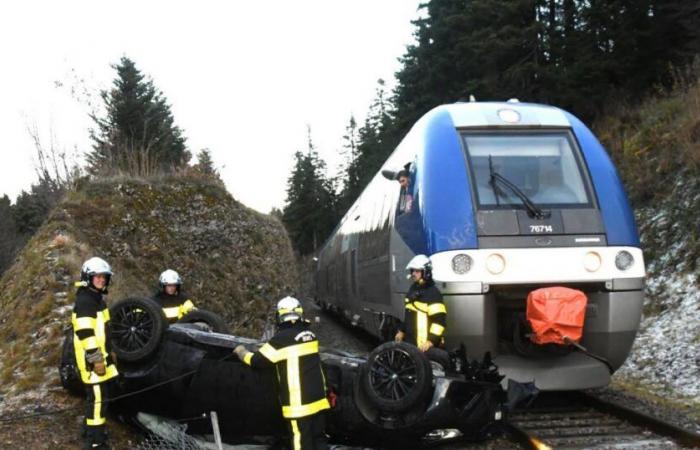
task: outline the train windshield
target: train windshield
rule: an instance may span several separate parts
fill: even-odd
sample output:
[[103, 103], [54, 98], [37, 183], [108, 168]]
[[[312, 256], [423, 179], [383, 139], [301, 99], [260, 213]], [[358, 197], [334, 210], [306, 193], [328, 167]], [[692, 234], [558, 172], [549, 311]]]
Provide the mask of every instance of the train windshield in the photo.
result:
[[522, 207], [524, 201], [510, 189], [501, 189], [498, 183], [493, 183], [494, 174], [498, 174], [514, 185], [537, 206], [553, 207], [591, 205], [585, 182], [581, 164], [568, 132], [552, 132], [550, 133], [498, 133], [470, 133], [463, 136], [471, 167], [472, 178], [480, 207]]

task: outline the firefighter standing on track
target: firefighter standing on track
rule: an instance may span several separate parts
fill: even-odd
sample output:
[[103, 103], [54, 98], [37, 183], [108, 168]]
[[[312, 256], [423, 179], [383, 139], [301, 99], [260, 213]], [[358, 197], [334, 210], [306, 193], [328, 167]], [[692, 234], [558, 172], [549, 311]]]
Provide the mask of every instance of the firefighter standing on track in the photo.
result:
[[446, 325], [446, 309], [441, 295], [432, 278], [432, 268], [430, 260], [427, 256], [421, 254], [414, 257], [408, 264], [406, 268], [413, 280], [405, 299], [405, 318], [395, 337], [395, 341], [405, 341], [418, 346], [421, 351], [426, 352], [433, 348], [438, 348], [442, 346], [444, 333]]
[[159, 291], [154, 295], [154, 299], [159, 303], [163, 310], [169, 323], [175, 323], [186, 314], [195, 309], [193, 302], [189, 298], [189, 296], [182, 291], [182, 279], [176, 271], [169, 269], [161, 273], [159, 280]]
[[85, 385], [87, 394], [85, 421], [83, 435], [86, 449], [107, 449], [107, 435], [105, 430], [107, 402], [112, 381], [118, 374], [115, 355], [111, 351], [109, 327], [109, 311], [103, 297], [107, 292], [112, 274], [111, 266], [101, 258], [93, 257], [84, 263], [81, 270], [81, 281], [77, 283], [78, 289], [72, 315], [72, 320], [75, 355], [82, 381]]
[[330, 405], [326, 397], [325, 381], [318, 352], [318, 341], [313, 332], [309, 330], [308, 322], [303, 319], [303, 312], [300, 302], [292, 297], [286, 297], [277, 303], [277, 314], [278, 330], [271, 340], [254, 353], [249, 351], [242, 345], [237, 346], [234, 351], [243, 362], [255, 368], [276, 367], [283, 416], [288, 423], [291, 439], [291, 448], [295, 450], [318, 449], [327, 449], [324, 410], [329, 409]]

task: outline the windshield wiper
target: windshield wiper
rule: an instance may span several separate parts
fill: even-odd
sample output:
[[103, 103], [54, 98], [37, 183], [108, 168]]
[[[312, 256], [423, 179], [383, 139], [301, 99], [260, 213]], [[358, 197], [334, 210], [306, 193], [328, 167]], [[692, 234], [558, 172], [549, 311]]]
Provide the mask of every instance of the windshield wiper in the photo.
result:
[[513, 183], [493, 169], [491, 154], [489, 156], [489, 160], [490, 182], [494, 191], [496, 198], [497, 205], [499, 205], [498, 198], [499, 198], [498, 189], [495, 182], [499, 182], [512, 191], [522, 202], [532, 217], [539, 219], [543, 219], [549, 217], [549, 213], [544, 211], [531, 201], [527, 195]]

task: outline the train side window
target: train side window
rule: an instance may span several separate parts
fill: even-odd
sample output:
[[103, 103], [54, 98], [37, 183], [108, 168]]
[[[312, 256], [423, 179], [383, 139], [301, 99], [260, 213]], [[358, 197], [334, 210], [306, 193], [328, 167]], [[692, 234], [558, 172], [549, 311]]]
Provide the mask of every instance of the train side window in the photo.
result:
[[397, 173], [397, 180], [400, 186], [400, 190], [399, 201], [397, 207], [397, 216], [409, 213], [413, 210], [414, 204], [414, 192], [415, 171], [411, 169], [416, 165], [409, 163], [407, 163], [402, 170]]

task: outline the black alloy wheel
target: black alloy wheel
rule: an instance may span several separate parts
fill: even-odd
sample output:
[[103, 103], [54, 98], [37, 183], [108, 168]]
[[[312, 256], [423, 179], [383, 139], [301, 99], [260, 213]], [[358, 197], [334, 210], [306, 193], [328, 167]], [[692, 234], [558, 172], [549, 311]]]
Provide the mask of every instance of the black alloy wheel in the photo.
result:
[[369, 402], [381, 411], [392, 412], [404, 412], [420, 406], [427, 397], [432, 388], [432, 375], [430, 363], [424, 354], [416, 346], [400, 342], [388, 342], [374, 349], [368, 356], [366, 365], [362, 369], [360, 382], [365, 395]]
[[153, 300], [138, 298], [127, 298], [116, 303], [110, 309], [110, 319], [111, 341], [112, 346], [117, 355], [118, 359], [127, 362], [138, 362], [150, 356], [160, 344], [164, 331], [167, 326], [167, 321], [161, 308]]
[[406, 351], [398, 348], [394, 348], [386, 351], [377, 356], [369, 368], [370, 385], [372, 389], [380, 398], [392, 401], [397, 401], [405, 397], [417, 385], [417, 364]]

